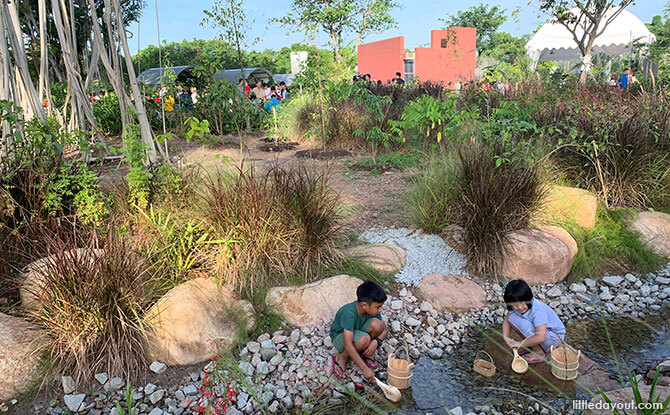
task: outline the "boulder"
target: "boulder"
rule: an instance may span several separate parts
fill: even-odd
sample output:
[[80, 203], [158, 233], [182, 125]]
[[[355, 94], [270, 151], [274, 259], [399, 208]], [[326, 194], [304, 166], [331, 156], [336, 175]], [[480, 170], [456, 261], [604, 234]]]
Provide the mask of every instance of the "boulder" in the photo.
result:
[[557, 238], [567, 246], [571, 256], [571, 261], [575, 257], [578, 252], [578, 244], [570, 234], [570, 233], [561, 227], [557, 226], [540, 226], [537, 228], [544, 232]]
[[467, 252], [467, 247], [465, 241], [465, 232], [463, 228], [458, 225], [453, 224], [446, 227], [441, 235], [444, 241], [451, 247], [458, 252], [464, 254]]
[[428, 274], [422, 278], [418, 288], [423, 298], [432, 304], [433, 308], [440, 311], [445, 310], [464, 312], [475, 309], [480, 309], [486, 306], [486, 292], [484, 288], [475, 282], [462, 276], [456, 275]]
[[324, 322], [332, 320], [340, 307], [357, 299], [356, 290], [363, 280], [346, 275], [339, 275], [301, 286], [274, 287], [267, 293], [266, 302], [269, 307], [283, 315], [290, 324], [297, 326], [312, 326]]
[[503, 277], [509, 279], [524, 279], [529, 285], [539, 285], [562, 282], [571, 270], [573, 257], [567, 245], [556, 237], [536, 228], [531, 228], [511, 232], [508, 236], [506, 251], [501, 272]]
[[[630, 405], [631, 402], [635, 402], [634, 394], [631, 387], [624, 388], [605, 392], [606, 396], [610, 399], [613, 404], [626, 404]], [[584, 413], [590, 415], [610, 415], [614, 412], [608, 409], [603, 409], [603, 407], [606, 402], [600, 393], [593, 396], [589, 403], [590, 408]], [[670, 387], [657, 385], [654, 394], [654, 398], [659, 397], [659, 402], [662, 402], [670, 396]], [[639, 388], [642, 399], [646, 402], [648, 397], [651, 386], [649, 385], [640, 385]], [[634, 410], [630, 409], [625, 409], [629, 413], [634, 413]], [[624, 406], [623, 408], [629, 408]]]
[[345, 250], [345, 255], [352, 258], [359, 260], [369, 265], [379, 271], [385, 273], [395, 272], [400, 270], [405, 266], [406, 260], [406, 255], [405, 250], [395, 245], [383, 244], [367, 244], [353, 247]]
[[0, 313], [0, 374], [0, 402], [11, 399], [28, 390], [40, 381], [41, 373], [39, 369], [40, 351], [45, 345], [46, 337], [34, 326], [26, 321], [19, 318]]
[[640, 212], [635, 220], [630, 225], [630, 229], [641, 234], [641, 240], [646, 243], [651, 250], [660, 256], [670, 258], [670, 215], [662, 212]]
[[37, 260], [26, 266], [21, 279], [22, 282], [19, 288], [22, 306], [26, 309], [31, 310], [35, 309], [42, 291], [45, 278], [57, 262], [61, 260], [82, 263], [85, 261], [94, 261], [96, 257], [103, 254], [104, 250], [98, 249], [80, 248], [53, 255]]
[[149, 328], [146, 338], [145, 354], [148, 361], [159, 361], [168, 365], [186, 365], [199, 363], [209, 359], [219, 353], [220, 349], [232, 346], [236, 340], [237, 331], [242, 324], [247, 331], [253, 329], [255, 322], [253, 308], [249, 302], [235, 299], [232, 293], [224, 288], [219, 288], [215, 282], [208, 278], [198, 278], [182, 284], [170, 290], [149, 309], [145, 318]]
[[543, 208], [540, 214], [540, 218], [554, 221], [558, 220], [565, 221], [573, 221], [585, 229], [590, 229], [595, 226], [597, 206], [598, 202], [596, 196], [586, 190], [569, 187], [556, 186], [551, 188], [548, 192], [543, 202]]

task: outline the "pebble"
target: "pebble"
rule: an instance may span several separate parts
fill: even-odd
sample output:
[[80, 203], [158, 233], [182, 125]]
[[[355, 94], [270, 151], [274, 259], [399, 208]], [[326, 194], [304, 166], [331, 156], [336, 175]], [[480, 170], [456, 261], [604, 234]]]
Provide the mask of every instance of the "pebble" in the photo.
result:
[[411, 327], [421, 326], [421, 322], [415, 318], [410, 316], [405, 320], [405, 324], [406, 324]]
[[108, 377], [107, 373], [103, 372], [104, 373], [98, 373], [94, 375], [95, 379], [102, 385], [103, 385], [107, 382], [108, 378]]
[[161, 374], [165, 372], [167, 368], [167, 365], [158, 361], [153, 361], [150, 366], [150, 370], [154, 373], [159, 374]]
[[74, 380], [71, 376], [62, 376], [61, 378], [61, 382], [64, 394], [69, 395], [67, 394], [71, 394], [76, 391], [76, 384]]
[[624, 280], [625, 279], [620, 276], [606, 276], [602, 278], [603, 282], [611, 287], [615, 287], [619, 285], [620, 283], [624, 281]]
[[71, 412], [77, 413], [82, 405], [86, 397], [86, 394], [68, 394], [64, 395], [63, 399], [66, 406]]

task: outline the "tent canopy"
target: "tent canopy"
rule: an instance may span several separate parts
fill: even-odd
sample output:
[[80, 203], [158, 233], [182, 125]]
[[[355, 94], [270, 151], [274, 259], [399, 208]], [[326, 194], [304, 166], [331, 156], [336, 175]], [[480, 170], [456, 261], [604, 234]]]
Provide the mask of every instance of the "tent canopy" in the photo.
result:
[[[258, 81], [267, 82], [273, 76], [270, 72], [262, 68], [245, 68], [244, 71], [244, 78], [250, 83], [255, 83]], [[214, 79], [221, 80], [226, 80], [235, 84], [237, 84], [242, 74], [240, 69], [230, 69], [218, 72], [213, 75]]]
[[281, 81], [285, 82], [286, 86], [291, 86], [293, 83], [295, 78], [295, 74], [275, 74], [277, 75], [273, 75], [273, 77], [275, 84], [279, 84]]
[[[657, 39], [638, 18], [627, 10], [623, 10], [606, 28], [604, 32], [596, 38], [593, 46], [592, 55], [604, 53], [614, 57], [631, 51], [631, 43], [639, 42], [648, 44], [653, 42]], [[535, 61], [573, 61], [582, 59], [579, 49], [571, 33], [561, 24], [556, 21], [552, 20], [541, 27], [526, 45], [526, 50], [529, 56]], [[577, 30], [577, 37], [581, 38], [584, 32], [584, 17]], [[603, 23], [616, 12], [617, 8], [611, 8], [603, 18]], [[574, 8], [570, 12], [576, 16], [580, 16], [579, 8]]]
[[153, 68], [143, 71], [138, 77], [138, 82], [143, 83], [147, 85], [161, 85], [161, 80], [165, 74], [171, 72], [179, 79], [180, 75], [190, 75], [190, 71], [195, 67], [193, 66], [174, 66], [176, 67], [160, 68]]

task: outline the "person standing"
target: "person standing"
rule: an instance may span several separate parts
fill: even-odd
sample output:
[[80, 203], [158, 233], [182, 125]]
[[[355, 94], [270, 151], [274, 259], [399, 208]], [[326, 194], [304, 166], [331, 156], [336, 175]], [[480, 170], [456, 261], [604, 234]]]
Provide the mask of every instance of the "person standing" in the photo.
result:
[[194, 86], [190, 88], [191, 96], [191, 101], [194, 105], [198, 103], [198, 97], [197, 88]]
[[280, 84], [280, 93], [281, 99], [282, 101], [287, 99], [289, 94], [289, 91], [284, 81], [281, 81]]

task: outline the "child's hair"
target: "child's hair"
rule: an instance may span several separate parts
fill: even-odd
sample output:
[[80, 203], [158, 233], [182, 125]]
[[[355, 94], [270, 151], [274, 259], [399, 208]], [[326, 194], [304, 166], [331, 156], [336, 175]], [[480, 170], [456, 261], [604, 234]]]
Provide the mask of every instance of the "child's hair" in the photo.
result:
[[387, 296], [381, 287], [373, 281], [367, 280], [358, 287], [356, 293], [358, 302], [365, 302], [370, 305], [374, 302], [383, 303], [387, 300]]
[[505, 288], [504, 295], [504, 301], [506, 304], [508, 310], [512, 311], [512, 303], [525, 303], [529, 309], [532, 308], [533, 293], [530, 287], [523, 279], [518, 279], [509, 282]]

